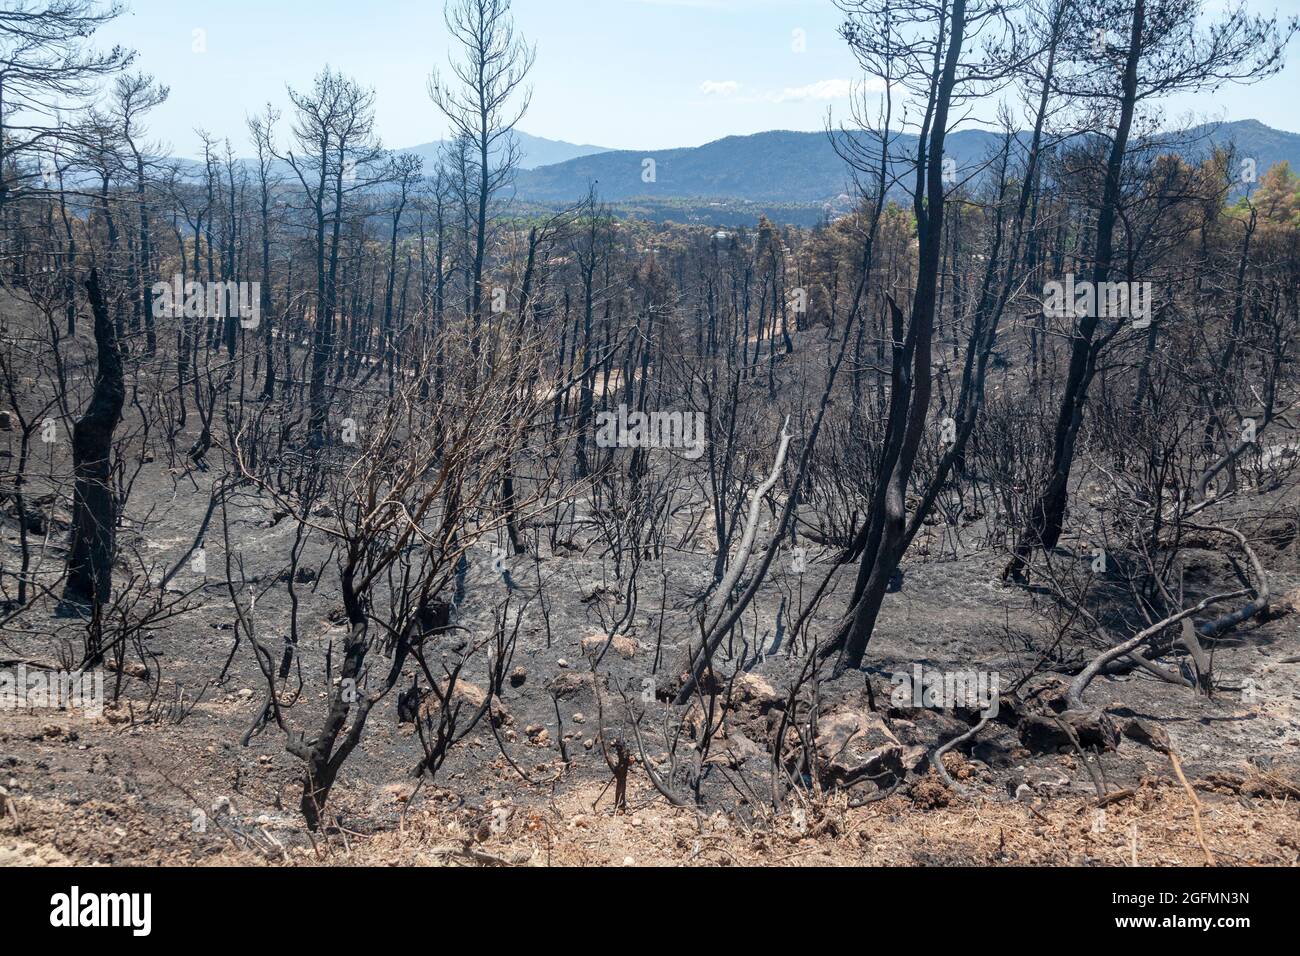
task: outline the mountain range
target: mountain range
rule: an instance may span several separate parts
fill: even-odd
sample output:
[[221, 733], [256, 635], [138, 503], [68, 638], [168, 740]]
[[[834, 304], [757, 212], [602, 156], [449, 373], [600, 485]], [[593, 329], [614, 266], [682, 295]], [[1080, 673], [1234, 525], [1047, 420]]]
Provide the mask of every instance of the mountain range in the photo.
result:
[[[846, 167], [825, 133], [776, 131], [728, 137], [694, 148], [647, 151], [607, 150], [520, 170], [516, 177], [516, 195], [525, 202], [554, 203], [580, 199], [594, 183], [601, 198], [607, 201], [689, 199], [727, 199], [761, 203], [831, 203], [849, 191], [850, 182]], [[1169, 139], [1172, 148], [1191, 160], [1204, 156], [1216, 145], [1235, 143], [1239, 157], [1254, 159], [1260, 174], [1283, 159], [1300, 170], [1300, 134], [1276, 130], [1254, 120], [1199, 126]], [[954, 161], [960, 176], [978, 169], [1001, 142], [1001, 134], [972, 128], [948, 135], [946, 155]], [[904, 134], [896, 139], [899, 160], [915, 150], [915, 138]]]
[[[510, 198], [528, 207], [552, 208], [584, 199], [590, 186], [620, 214], [656, 220], [670, 219], [724, 226], [752, 224], [761, 213], [781, 222], [812, 226], [831, 212], [846, 211], [854, 191], [848, 169], [825, 132], [772, 131], [743, 136], [730, 136], [696, 147], [661, 150], [616, 150], [555, 140], [515, 131], [521, 159]], [[1156, 137], [1191, 162], [1202, 158], [1218, 145], [1235, 144], [1238, 157], [1253, 159], [1260, 175], [1275, 163], [1286, 161], [1300, 171], [1300, 134], [1274, 129], [1254, 119], [1201, 126]], [[953, 160], [959, 178], [975, 177], [1002, 143], [1001, 133], [969, 128], [948, 135], [946, 157]], [[417, 154], [424, 158], [426, 174], [435, 167], [443, 143], [435, 141], [395, 151]], [[895, 174], [901, 173], [917, 142], [914, 136], [903, 134], [895, 138]], [[183, 168], [196, 179], [203, 174], [201, 164], [183, 160]], [[276, 169], [287, 178], [287, 168]]]

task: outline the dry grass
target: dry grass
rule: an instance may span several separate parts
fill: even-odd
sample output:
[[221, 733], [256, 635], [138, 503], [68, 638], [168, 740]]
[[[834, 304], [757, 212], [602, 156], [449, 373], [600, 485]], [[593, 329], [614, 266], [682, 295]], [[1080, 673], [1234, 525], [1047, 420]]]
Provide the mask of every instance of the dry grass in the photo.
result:
[[[75, 807], [50, 799], [19, 799], [19, 827], [11, 819], [0, 825], [0, 862], [23, 865], [70, 861], [77, 864], [372, 865], [549, 865], [580, 866], [662, 865], [827, 866], [870, 865], [1133, 865], [1204, 865], [1186, 793], [1173, 780], [1148, 780], [1130, 797], [1097, 812], [1090, 801], [1071, 797], [1033, 805], [953, 796], [946, 807], [926, 808], [904, 795], [852, 810], [844, 802], [747, 826], [720, 815], [704, 816], [669, 806], [652, 793], [633, 787], [628, 814], [612, 814], [607, 793], [592, 811], [601, 788], [594, 784], [578, 787], [547, 806], [453, 809], [448, 794], [426, 791], [398, 827], [369, 835], [341, 830], [309, 840], [300, 825], [287, 816], [260, 825], [255, 820], [194, 835], [135, 802], [90, 801]], [[1201, 790], [1206, 842], [1223, 865], [1296, 865], [1300, 858], [1300, 803], [1257, 787], [1253, 798]], [[386, 798], [400, 803], [406, 794], [389, 791]]]

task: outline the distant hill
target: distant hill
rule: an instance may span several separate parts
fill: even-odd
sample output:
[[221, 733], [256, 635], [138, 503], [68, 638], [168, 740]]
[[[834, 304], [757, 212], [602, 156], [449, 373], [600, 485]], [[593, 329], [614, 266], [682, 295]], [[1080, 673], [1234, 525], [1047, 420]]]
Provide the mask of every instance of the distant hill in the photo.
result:
[[[513, 134], [521, 152], [520, 169], [530, 170], [538, 167], [562, 163], [582, 157], [607, 152], [604, 147], [575, 144], [536, 136], [517, 130]], [[393, 151], [399, 153], [413, 153], [423, 157], [426, 171], [435, 167], [442, 141], [434, 141]]]
[[[695, 148], [649, 151], [606, 151], [519, 173], [516, 184], [519, 198], [540, 203], [566, 202], [583, 197], [589, 183], [597, 183], [600, 197], [609, 201], [687, 199], [729, 199], [763, 203], [832, 203], [848, 191], [851, 184], [845, 166], [824, 133], [777, 131], [729, 137]], [[1287, 160], [1300, 169], [1300, 136], [1249, 120], [1197, 127], [1180, 136], [1190, 160], [1205, 154], [1216, 144], [1235, 142], [1240, 156], [1254, 158], [1260, 173], [1278, 161]], [[947, 138], [948, 153], [962, 176], [974, 172], [1001, 141], [998, 133], [975, 129], [958, 131]], [[896, 142], [900, 158], [914, 150], [916, 138], [902, 135]], [[646, 160], [653, 160], [654, 181], [645, 181]]]
[[[557, 202], [581, 198], [590, 183], [597, 183], [600, 198], [615, 201], [636, 197], [657, 198], [730, 198], [756, 201], [819, 202], [844, 191], [848, 184], [844, 165], [823, 134], [776, 131], [752, 135], [728, 137], [699, 147], [649, 151], [609, 151], [521, 173], [516, 180], [517, 195], [528, 200]], [[645, 160], [654, 160], [654, 182], [644, 181]]]
[[[1256, 161], [1258, 171], [1261, 175], [1269, 168], [1279, 162], [1288, 161], [1293, 170], [1300, 170], [1300, 134], [1274, 129], [1256, 120], [1243, 120], [1238, 122], [1208, 125], [1194, 128], [1190, 133], [1194, 136], [1202, 136], [1212, 145], [1235, 143], [1239, 157], [1249, 157]], [[1205, 146], [1200, 152], [1208, 152], [1211, 146]]]

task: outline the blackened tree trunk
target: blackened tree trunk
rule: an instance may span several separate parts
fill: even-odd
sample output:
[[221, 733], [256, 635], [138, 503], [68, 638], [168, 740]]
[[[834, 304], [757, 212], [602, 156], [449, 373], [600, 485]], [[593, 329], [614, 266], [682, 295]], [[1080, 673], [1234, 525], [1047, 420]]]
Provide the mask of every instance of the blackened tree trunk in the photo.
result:
[[83, 605], [100, 606], [108, 602], [111, 591], [111, 570], [115, 552], [116, 504], [111, 485], [111, 461], [113, 433], [120, 418], [125, 396], [123, 369], [117, 338], [100, 287], [97, 271], [92, 269], [86, 285], [93, 316], [97, 356], [97, 369], [92, 399], [85, 412], [74, 426], [72, 440], [75, 483], [71, 542], [64, 599]]
[[890, 298], [893, 348], [890, 408], [886, 441], [881, 460], [866, 544], [859, 569], [858, 597], [826, 652], [839, 648], [838, 672], [860, 666], [890, 582], [894, 576], [907, 545], [907, 490], [924, 431], [932, 390], [932, 346], [943, 235], [945, 189], [942, 170], [950, 107], [966, 28], [964, 0], [955, 0], [951, 12], [951, 27], [942, 67], [934, 77], [933, 125], [923, 153], [918, 153], [918, 184], [914, 209], [920, 246], [917, 277], [909, 325], [904, 339], [903, 314]]
[[[1003, 577], [1023, 581], [1029, 557], [1035, 548], [1050, 550], [1056, 546], [1062, 532], [1074, 452], [1092, 379], [1095, 374], [1099, 354], [1109, 335], [1097, 339], [1098, 311], [1094, 310], [1081, 318], [1072, 341], [1071, 356], [1054, 435], [1051, 472], [1029, 515], [1028, 523]], [[1121, 198], [1122, 173], [1138, 97], [1139, 65], [1142, 56], [1145, 19], [1145, 1], [1137, 0], [1134, 6], [1130, 39], [1122, 85], [1119, 119], [1109, 154], [1096, 232], [1093, 277], [1094, 289], [1109, 280], [1114, 256], [1113, 245]]]

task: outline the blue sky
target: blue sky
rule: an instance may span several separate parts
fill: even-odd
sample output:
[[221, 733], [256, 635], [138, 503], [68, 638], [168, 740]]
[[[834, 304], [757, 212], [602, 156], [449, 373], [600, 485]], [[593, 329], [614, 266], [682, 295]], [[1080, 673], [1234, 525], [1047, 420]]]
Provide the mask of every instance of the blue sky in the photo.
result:
[[[514, 0], [517, 28], [537, 47], [533, 105], [520, 127], [534, 135], [617, 148], [652, 149], [697, 145], [725, 136], [774, 129], [822, 129], [828, 107], [843, 115], [848, 84], [858, 75], [855, 61], [836, 32], [841, 17], [831, 0]], [[285, 106], [285, 86], [305, 87], [326, 62], [377, 91], [377, 129], [386, 146], [400, 148], [442, 138], [446, 127], [427, 97], [426, 80], [431, 68], [447, 63], [448, 43], [439, 0], [126, 0], [130, 12], [100, 33], [100, 42], [129, 44], [140, 52], [138, 66], [171, 86], [171, 100], [153, 114], [150, 131], [177, 155], [195, 154], [195, 126], [234, 140], [238, 152], [246, 151], [245, 117], [268, 101]], [[1296, 44], [1286, 70], [1268, 82], [1167, 104], [1170, 115], [1229, 120], [1255, 118], [1277, 128], [1300, 132], [1300, 114], [1295, 105], [1300, 78], [1300, 47]], [[1251, 7], [1300, 14], [1300, 0], [1266, 0]]]

